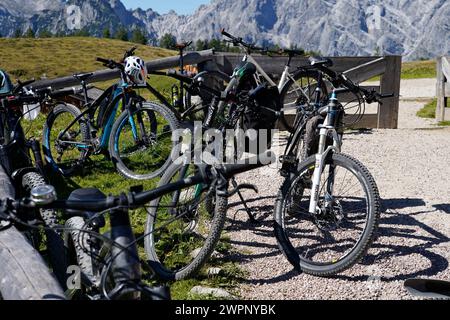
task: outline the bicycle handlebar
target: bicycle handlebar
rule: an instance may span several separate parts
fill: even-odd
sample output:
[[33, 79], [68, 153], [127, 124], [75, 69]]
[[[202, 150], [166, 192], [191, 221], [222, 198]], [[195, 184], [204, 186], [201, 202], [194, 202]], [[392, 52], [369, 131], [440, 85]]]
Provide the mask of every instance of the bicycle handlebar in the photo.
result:
[[0, 101], [3, 107], [13, 106], [17, 106], [25, 104], [32, 104], [41, 103], [45, 101], [48, 97], [53, 98], [57, 98], [79, 93], [82, 92], [82, 88], [72, 88], [66, 89], [54, 90], [50, 87], [34, 90], [30, 90], [29, 93], [19, 94], [14, 95], [3, 98]]
[[125, 61], [125, 59], [134, 55], [136, 50], [137, 50], [137, 47], [135, 46], [133, 47], [129, 50], [126, 51], [123, 58], [123, 61]]
[[13, 95], [17, 94], [19, 92], [24, 88], [29, 85], [35, 82], [37, 80], [33, 79], [31, 79], [24, 82], [18, 81], [18, 83], [13, 90]]
[[199, 171], [196, 175], [190, 177], [149, 191], [138, 193], [131, 192], [128, 194], [123, 194], [119, 196], [110, 196], [103, 200], [98, 201], [86, 200], [81, 201], [67, 200], [56, 200], [48, 204], [43, 204], [35, 203], [27, 199], [20, 200], [4, 199], [0, 199], [0, 217], [6, 212], [13, 210], [18, 210], [34, 208], [55, 209], [69, 209], [77, 211], [83, 211], [100, 212], [118, 207], [124, 207], [135, 208], [143, 206], [151, 201], [169, 193], [199, 184], [209, 184], [215, 180], [223, 178], [228, 179], [238, 174], [268, 165], [273, 162], [275, 158], [272, 152], [270, 151], [250, 159], [245, 163], [241, 164], [221, 165], [215, 167], [207, 165], [198, 165]]
[[244, 40], [240, 37], [236, 37], [225, 31], [225, 29], [221, 29], [221, 34], [230, 39], [231, 39], [231, 41], [235, 46], [239, 45], [245, 48], [254, 51], [269, 52], [271, 51], [267, 49], [269, 48], [265, 48], [254, 46], [253, 44], [249, 44], [243, 41]]
[[106, 67], [113, 70], [115, 69], [119, 69], [120, 71], [124, 71], [125, 68], [123, 64], [117, 62], [111, 59], [106, 59], [98, 57], [97, 56], [96, 61], [100, 62]]
[[358, 85], [354, 84], [354, 83], [342, 73], [338, 73], [328, 67], [323, 63], [319, 63], [316, 65], [312, 65], [311, 67], [320, 71], [327, 75], [329, 77], [332, 84], [335, 88], [344, 87], [347, 89], [345, 90], [339, 89], [334, 92], [338, 94], [346, 92], [358, 93], [362, 93], [366, 102], [370, 104], [376, 102], [382, 104], [381, 100], [383, 99], [390, 98], [396, 96], [393, 94], [387, 94], [385, 95], [377, 93], [375, 90], [367, 90]]

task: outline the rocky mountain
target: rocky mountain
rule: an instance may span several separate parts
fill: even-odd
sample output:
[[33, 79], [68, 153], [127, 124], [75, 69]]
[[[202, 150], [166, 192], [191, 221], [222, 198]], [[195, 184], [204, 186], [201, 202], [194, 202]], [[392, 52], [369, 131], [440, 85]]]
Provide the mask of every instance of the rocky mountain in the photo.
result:
[[174, 11], [161, 15], [151, 9], [127, 10], [119, 0], [0, 0], [0, 33], [4, 36], [12, 36], [17, 29], [25, 30], [31, 27], [37, 32], [46, 29], [54, 33], [62, 33], [84, 28], [94, 35], [101, 35], [105, 27], [114, 30], [123, 25], [130, 29], [138, 27], [146, 30], [151, 38], [157, 39], [166, 33], [172, 33], [179, 40], [190, 40], [220, 38], [219, 29], [224, 28], [235, 34], [260, 44], [279, 44], [283, 46], [295, 45], [311, 50], [319, 51], [327, 55], [370, 55], [378, 53], [405, 55], [407, 59], [428, 58], [450, 53], [450, 1], [446, 0], [236, 0], [232, 1], [214, 0], [209, 4], [200, 6], [193, 15], [177, 15]]

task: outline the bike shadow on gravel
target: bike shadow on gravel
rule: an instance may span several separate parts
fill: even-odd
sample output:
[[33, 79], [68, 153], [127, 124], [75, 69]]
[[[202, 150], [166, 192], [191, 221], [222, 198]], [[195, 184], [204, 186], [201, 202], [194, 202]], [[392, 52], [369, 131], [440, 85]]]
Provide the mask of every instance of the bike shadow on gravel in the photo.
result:
[[[253, 235], [261, 238], [261, 241], [255, 241], [254, 238], [247, 240], [239, 240], [231, 239], [230, 243], [235, 246], [245, 246], [245, 250], [234, 251], [227, 257], [232, 261], [243, 263], [249, 262], [258, 259], [264, 259], [279, 256], [280, 260], [284, 258], [276, 243], [273, 230], [273, 215], [274, 205], [276, 197], [272, 196], [265, 196], [254, 198], [247, 200], [247, 204], [257, 220], [254, 224], [247, 219], [247, 214], [240, 201], [233, 202], [229, 204], [229, 209], [235, 209], [233, 216], [227, 218], [227, 231], [239, 231], [250, 230]], [[242, 283], [249, 284], [270, 284], [287, 281], [299, 275], [298, 271], [293, 269], [288, 272], [269, 279], [242, 279]], [[253, 205], [260, 202], [265, 200], [269, 201], [269, 205]], [[264, 250], [255, 254], [252, 249]], [[236, 219], [238, 214], [241, 219]]]
[[[447, 258], [431, 250], [438, 245], [450, 242], [449, 236], [442, 233], [417, 219], [416, 215], [435, 212], [439, 210], [448, 213], [450, 205], [437, 205], [433, 207], [437, 210], [423, 210], [426, 204], [422, 199], [385, 199], [383, 203], [383, 211], [378, 232], [378, 240], [374, 243], [366, 256], [361, 263], [362, 266], [370, 267], [384, 262], [393, 258], [400, 259], [418, 255], [428, 260], [426, 267], [417, 267], [414, 271], [398, 272], [389, 276], [380, 276], [380, 280], [385, 282], [398, 281], [419, 277], [432, 277], [445, 270], [450, 266]], [[258, 213], [259, 223], [253, 224], [246, 220], [227, 219], [231, 226], [228, 230], [251, 230], [253, 234], [262, 237], [262, 241], [243, 241], [231, 240], [232, 244], [251, 248], [264, 249], [262, 253], [241, 252], [233, 253], [230, 257], [233, 261], [248, 262], [254, 259], [262, 259], [280, 255], [280, 259], [284, 259], [277, 245], [268, 239], [274, 239], [273, 228], [273, 206], [251, 206], [254, 202], [275, 197], [261, 197], [249, 201], [249, 206], [253, 212]], [[270, 279], [256, 279], [248, 280], [247, 284], [267, 284], [287, 281], [301, 273], [293, 269], [287, 273]], [[340, 274], [330, 278], [357, 282], [366, 280], [374, 274], [362, 274], [358, 275], [349, 276]], [[230, 203], [230, 208], [239, 207], [240, 214], [247, 214], [242, 211], [240, 202]], [[408, 213], [400, 211], [404, 209], [409, 209]], [[395, 239], [393, 242], [388, 239]]]
[[[449, 266], [448, 258], [438, 253], [434, 250], [437, 246], [446, 243], [450, 243], [449, 235], [444, 234], [423, 222], [416, 217], [421, 214], [429, 214], [434, 213], [439, 210], [444, 211], [438, 206], [434, 206], [435, 210], [423, 210], [425, 203], [422, 199], [387, 199], [383, 201], [383, 211], [378, 232], [378, 238], [371, 248], [361, 264], [368, 267], [379, 265], [393, 258], [399, 259], [406, 259], [401, 263], [409, 269], [413, 266], [416, 267], [411, 271], [397, 272], [389, 276], [378, 275], [381, 281], [387, 282], [396, 281], [402, 281], [410, 278], [425, 277], [432, 277], [446, 270]], [[352, 281], [366, 281], [372, 274], [353, 276], [337, 275], [334, 278]], [[428, 260], [425, 267], [418, 266], [414, 261], [418, 255]], [[401, 212], [402, 209], [410, 209], [409, 213]], [[408, 256], [412, 256], [411, 260], [407, 260]], [[411, 208], [417, 208], [417, 210], [411, 210]], [[445, 208], [449, 209], [448, 204]]]

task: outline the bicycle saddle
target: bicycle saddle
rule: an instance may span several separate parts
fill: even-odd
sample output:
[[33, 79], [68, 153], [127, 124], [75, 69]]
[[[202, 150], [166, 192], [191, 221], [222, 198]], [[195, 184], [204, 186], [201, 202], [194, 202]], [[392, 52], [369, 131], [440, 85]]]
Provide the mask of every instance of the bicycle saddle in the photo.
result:
[[[77, 189], [71, 193], [68, 199], [70, 201], [94, 201], [103, 200], [107, 197], [100, 190], [93, 188], [87, 188], [83, 189]], [[81, 211], [73, 210], [66, 210], [67, 214], [77, 216], [82, 216], [89, 220], [93, 218], [97, 214], [94, 212]], [[96, 227], [101, 228], [105, 226], [105, 220], [103, 215], [97, 217], [91, 221], [91, 225]]]
[[189, 42], [177, 43], [175, 46], [177, 49], [182, 50], [188, 47], [192, 44], [192, 41]]
[[312, 56], [308, 58], [312, 66], [319, 66], [332, 67], [333, 65], [333, 63], [331, 59], [318, 56]]
[[91, 73], [86, 73], [74, 74], [73, 77], [80, 81], [84, 81], [92, 77], [93, 75], [92, 71]]

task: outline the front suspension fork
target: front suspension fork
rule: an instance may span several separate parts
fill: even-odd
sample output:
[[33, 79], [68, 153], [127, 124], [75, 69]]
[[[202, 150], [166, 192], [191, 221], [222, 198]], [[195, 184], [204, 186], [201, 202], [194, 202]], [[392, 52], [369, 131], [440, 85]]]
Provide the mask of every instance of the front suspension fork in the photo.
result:
[[[322, 127], [320, 130], [320, 134], [319, 151], [316, 155], [315, 167], [312, 180], [312, 184], [310, 201], [309, 212], [312, 214], [316, 214], [319, 201], [320, 192], [322, 187], [321, 184], [321, 177], [323, 172], [325, 168], [326, 163], [325, 162], [330, 152], [340, 152], [339, 144], [337, 134], [334, 130], [334, 136], [335, 142], [333, 146], [330, 146], [325, 150], [328, 133], [333, 128]], [[326, 182], [326, 191], [325, 200], [326, 204], [332, 201], [331, 196], [332, 198], [333, 193], [334, 183], [335, 167], [331, 164], [330, 167], [329, 176]]]

